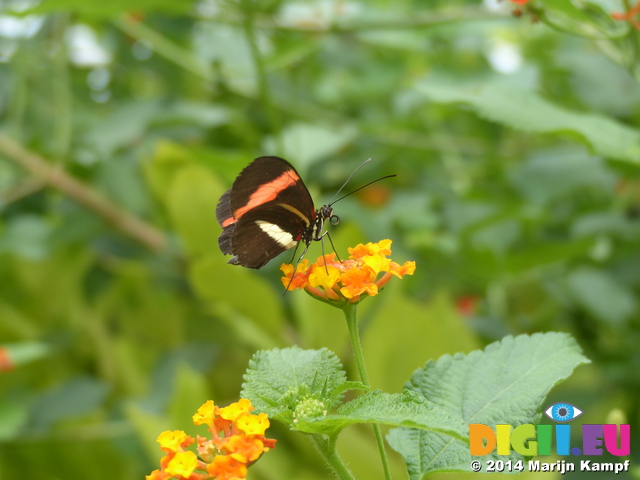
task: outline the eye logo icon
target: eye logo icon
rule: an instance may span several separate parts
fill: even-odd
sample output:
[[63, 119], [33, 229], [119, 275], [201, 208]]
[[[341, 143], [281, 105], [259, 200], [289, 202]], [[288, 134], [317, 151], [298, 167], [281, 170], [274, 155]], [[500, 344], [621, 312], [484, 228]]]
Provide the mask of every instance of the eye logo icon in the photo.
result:
[[548, 417], [555, 422], [569, 422], [577, 418], [583, 414], [583, 411], [571, 404], [563, 402], [559, 402], [552, 405], [547, 408], [544, 413]]

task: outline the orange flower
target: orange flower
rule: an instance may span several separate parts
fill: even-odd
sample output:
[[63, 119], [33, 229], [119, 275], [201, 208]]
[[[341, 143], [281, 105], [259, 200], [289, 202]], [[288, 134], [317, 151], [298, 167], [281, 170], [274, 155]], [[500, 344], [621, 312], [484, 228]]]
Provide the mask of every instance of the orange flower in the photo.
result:
[[456, 308], [459, 314], [463, 316], [470, 316], [474, 314], [477, 310], [480, 299], [477, 295], [464, 295], [466, 296], [459, 297], [456, 301]]
[[306, 261], [299, 264], [297, 268], [289, 264], [284, 264], [280, 267], [283, 272], [282, 283], [288, 289], [304, 289], [310, 294], [330, 304], [341, 305], [348, 303], [356, 303], [368, 296], [375, 296], [393, 275], [401, 278], [405, 275], [412, 275], [415, 270], [415, 262], [406, 262], [401, 266], [386, 257], [391, 254], [391, 240], [382, 240], [377, 243], [360, 244], [353, 248], [349, 248], [350, 257], [343, 261], [337, 261], [335, 253], [323, 256], [310, 265]]
[[208, 401], [199, 408], [193, 419], [195, 425], [207, 424], [212, 438], [197, 436], [197, 455], [186, 448], [196, 440], [179, 430], [162, 432], [157, 439], [166, 455], [161, 460], [159, 470], [155, 470], [145, 478], [149, 480], [168, 480], [174, 478], [181, 480], [241, 480], [246, 477], [247, 467], [258, 459], [262, 454], [275, 446], [276, 440], [263, 437], [266, 429], [270, 426], [267, 415], [263, 413], [255, 415], [250, 412], [255, 409], [248, 399], [241, 400], [223, 408], [214, 405], [213, 401]]
[[235, 436], [230, 438], [225, 447], [226, 451], [228, 451], [230, 456], [236, 460], [245, 464], [248, 464], [258, 459], [262, 453], [269, 450], [269, 449], [265, 447], [262, 441], [258, 438], [251, 438], [244, 436]]
[[527, 4], [530, 1], [528, 0], [510, 0], [511, 3], [514, 3], [522, 6]]
[[632, 25], [635, 29], [640, 30], [640, 22], [637, 17], [640, 12], [640, 0], [630, 9], [624, 13], [611, 13], [611, 17], [616, 20], [627, 21]]
[[3, 347], [0, 347], [0, 371], [8, 371], [14, 369], [14, 364], [12, 361], [9, 350]]
[[247, 468], [245, 464], [236, 460], [230, 456], [217, 456], [212, 463], [207, 466], [207, 473], [217, 480], [240, 480], [245, 478], [247, 473]]

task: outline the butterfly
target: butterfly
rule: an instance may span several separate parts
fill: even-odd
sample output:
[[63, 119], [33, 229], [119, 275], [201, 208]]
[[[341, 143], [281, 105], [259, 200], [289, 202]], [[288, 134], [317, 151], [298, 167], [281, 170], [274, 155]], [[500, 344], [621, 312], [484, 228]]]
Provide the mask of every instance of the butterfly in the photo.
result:
[[[258, 269], [283, 252], [298, 246], [302, 243], [305, 247], [300, 258], [302, 258], [313, 241], [322, 241], [329, 231], [323, 229], [326, 221], [335, 226], [341, 221], [332, 208], [333, 204], [369, 184], [354, 191], [317, 209], [307, 188], [294, 167], [284, 159], [274, 156], [264, 156], [256, 159], [245, 168], [234, 181], [233, 186], [222, 195], [216, 209], [216, 217], [223, 230], [218, 239], [219, 247], [224, 255], [234, 255], [227, 263]], [[369, 159], [354, 171], [334, 197], [340, 192], [359, 168], [369, 161]], [[374, 181], [394, 176], [390, 175]]]

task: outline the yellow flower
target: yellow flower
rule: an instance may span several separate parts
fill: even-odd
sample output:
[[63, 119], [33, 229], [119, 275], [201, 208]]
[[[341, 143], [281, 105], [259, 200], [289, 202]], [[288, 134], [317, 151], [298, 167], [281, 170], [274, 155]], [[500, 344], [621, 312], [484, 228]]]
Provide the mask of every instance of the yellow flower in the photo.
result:
[[412, 275], [415, 270], [415, 262], [405, 262], [402, 266], [386, 257], [391, 254], [391, 240], [386, 239], [376, 243], [360, 244], [353, 248], [349, 248], [350, 257], [342, 262], [335, 260], [335, 254], [325, 255], [310, 265], [305, 261], [300, 263], [297, 267], [287, 264], [280, 266], [283, 272], [282, 283], [288, 289], [304, 289], [310, 294], [328, 303], [339, 306], [348, 303], [357, 303], [367, 296], [377, 295], [382, 287], [394, 276], [401, 278], [405, 275]]
[[187, 478], [191, 475], [197, 466], [198, 462], [197, 456], [192, 451], [187, 451], [185, 452], [180, 452], [176, 453], [173, 459], [169, 463], [165, 469], [165, 472], [173, 476], [179, 476]]
[[210, 426], [213, 424], [214, 417], [219, 411], [218, 407], [214, 405], [213, 401], [209, 400], [198, 409], [197, 413], [193, 415], [192, 419], [194, 424], [197, 425], [206, 424]]
[[185, 432], [178, 430], [174, 431], [166, 431], [160, 434], [157, 439], [157, 442], [160, 443], [161, 449], [168, 452], [176, 452], [181, 451], [184, 442], [188, 442], [190, 438]]
[[168, 480], [174, 478], [181, 480], [245, 480], [248, 466], [259, 458], [264, 453], [275, 447], [276, 440], [264, 437], [265, 430], [269, 427], [269, 420], [266, 414], [262, 413], [255, 415], [250, 412], [255, 409], [247, 398], [223, 408], [216, 407], [212, 401], [208, 401], [200, 407], [193, 417], [194, 424], [199, 425], [205, 424], [209, 427], [210, 439], [197, 435], [197, 454], [185, 449], [196, 441], [181, 431], [165, 431], [159, 435], [158, 440], [163, 451], [167, 452], [160, 462], [161, 468], [146, 476], [146, 480]]
[[237, 402], [233, 403], [226, 407], [219, 409], [219, 415], [226, 420], [234, 421], [240, 416], [253, 410], [254, 408], [251, 404], [250, 400], [246, 399], [241, 399]]
[[264, 435], [265, 431], [270, 425], [267, 415], [264, 413], [257, 414], [259, 415], [246, 414], [239, 417], [236, 422], [239, 429], [247, 435]]

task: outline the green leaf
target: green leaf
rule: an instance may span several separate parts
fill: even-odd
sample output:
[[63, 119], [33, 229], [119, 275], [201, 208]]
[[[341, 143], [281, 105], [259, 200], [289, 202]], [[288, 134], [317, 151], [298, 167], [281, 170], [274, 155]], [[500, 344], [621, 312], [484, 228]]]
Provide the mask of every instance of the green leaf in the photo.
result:
[[[219, 252], [216, 241], [215, 251], [192, 262], [189, 268], [189, 279], [198, 295], [209, 302], [211, 313], [217, 317], [227, 321], [230, 327], [237, 332], [238, 338], [256, 348], [269, 348], [280, 345], [277, 339], [281, 333], [284, 316], [283, 306], [277, 291], [263, 278], [251, 270], [227, 264], [227, 258]], [[247, 295], [251, 295], [251, 301], [247, 301]]]
[[169, 415], [173, 425], [183, 425], [182, 430], [195, 437], [196, 434], [203, 434], [202, 430], [193, 425], [191, 419], [199, 407], [212, 397], [209, 391], [207, 380], [204, 375], [197, 371], [187, 363], [184, 362], [180, 364], [176, 373], [175, 382], [174, 393], [169, 406]]
[[343, 391], [355, 385], [346, 381], [346, 374], [337, 356], [327, 349], [307, 350], [296, 347], [258, 351], [252, 358], [244, 378], [242, 397], [250, 399], [258, 411], [267, 413], [270, 417], [278, 417], [284, 420], [293, 421], [295, 407], [301, 402], [311, 399], [322, 401], [325, 411], [335, 407], [342, 399]]
[[[433, 294], [429, 302], [418, 302], [401, 293], [402, 286], [397, 284], [385, 286], [384, 299], [378, 307], [369, 314], [363, 314], [372, 317], [371, 323], [363, 327], [363, 348], [372, 386], [383, 391], [401, 391], [405, 380], [415, 371], [417, 365], [421, 365], [429, 358], [434, 358], [451, 351], [462, 351], [469, 352], [480, 347], [474, 335], [457, 312], [450, 296], [442, 292]], [[397, 355], [400, 350], [403, 354]]]
[[46, 14], [63, 12], [66, 13], [74, 13], [79, 15], [96, 19], [116, 17], [128, 12], [142, 12], [149, 13], [154, 12], [172, 14], [187, 14], [193, 9], [193, 2], [188, 0], [177, 2], [173, 0], [112, 0], [105, 2], [78, 0], [46, 0], [37, 6], [23, 13], [28, 14]]
[[600, 38], [609, 38], [622, 36], [628, 32], [629, 26], [627, 22], [616, 21], [598, 5], [592, 2], [565, 0], [540, 0], [544, 6], [540, 11], [542, 20], [554, 27], [576, 35]]
[[50, 246], [49, 241], [51, 233], [51, 227], [43, 218], [35, 215], [25, 214], [6, 223], [3, 235], [0, 239], [0, 253], [9, 252], [16, 254], [30, 260], [40, 260], [46, 257], [50, 252]]
[[444, 410], [411, 391], [406, 390], [402, 393], [391, 394], [378, 391], [366, 393], [343, 405], [337, 410], [337, 414], [299, 420], [294, 425], [296, 430], [308, 433], [334, 435], [347, 426], [360, 423], [373, 423], [414, 428], [418, 429], [438, 432], [456, 437], [462, 441], [466, 440], [466, 425], [450, 415]]
[[73, 379], [52, 389], [38, 398], [32, 409], [32, 423], [36, 426], [42, 428], [63, 420], [87, 414], [104, 405], [111, 387], [106, 383], [87, 376], [81, 376]]
[[3, 348], [7, 349], [11, 365], [14, 366], [23, 365], [40, 359], [50, 355], [51, 351], [51, 348], [48, 344], [40, 342], [20, 342], [22, 343], [4, 344], [0, 344], [0, 350]]
[[608, 323], [619, 324], [631, 316], [638, 306], [634, 293], [625, 285], [615, 280], [611, 275], [604, 271], [591, 268], [583, 267], [571, 273], [566, 280], [569, 293], [574, 299], [579, 304], [596, 317]]
[[5, 441], [16, 437], [28, 420], [28, 407], [23, 403], [21, 403], [4, 398], [0, 398], [0, 441]]
[[496, 81], [473, 85], [452, 81], [440, 81], [432, 78], [416, 84], [416, 89], [428, 97], [431, 101], [439, 103], [451, 103], [462, 102], [468, 104], [482, 117], [522, 131], [537, 133], [550, 133], [567, 132], [579, 135], [590, 145], [597, 154], [612, 158], [640, 164], [640, 134], [637, 130], [622, 124], [608, 117], [594, 113], [582, 112], [574, 112], [555, 104], [528, 90], [502, 82]]
[[196, 165], [191, 165], [179, 170], [171, 185], [168, 195], [168, 205], [171, 218], [190, 256], [197, 256], [212, 252], [219, 253], [217, 240], [220, 230], [216, 219], [215, 212], [218, 201], [225, 189], [221, 184], [207, 168]]
[[[437, 361], [430, 360], [423, 368], [416, 371], [407, 386], [449, 413], [452, 418], [467, 425], [471, 423], [481, 423], [493, 427], [497, 424], [509, 424], [514, 426], [538, 422], [541, 416], [540, 411], [541, 404], [552, 387], [560, 381], [568, 377], [576, 366], [589, 362], [583, 355], [575, 340], [567, 334], [551, 332], [543, 334], [509, 336], [486, 347], [484, 351], [475, 351], [467, 355], [460, 354], [443, 356]], [[387, 438], [391, 446], [403, 456], [407, 465], [411, 480], [421, 479], [428, 474], [441, 471], [470, 471], [471, 457], [468, 444], [454, 438], [437, 433], [405, 428], [391, 430]], [[510, 457], [519, 458], [514, 452]], [[486, 456], [484, 460], [496, 457]]]
[[594, 190], [600, 192], [604, 195], [609, 195], [613, 192], [616, 181], [616, 177], [601, 158], [589, 155], [581, 148], [562, 148], [546, 149], [534, 152], [520, 165], [510, 173], [511, 183], [530, 203], [539, 204], [545, 204], [555, 200], [564, 199], [578, 191]]
[[[357, 135], [357, 128], [352, 124], [342, 125], [338, 128], [304, 123], [296, 123], [284, 129], [283, 133], [280, 135], [285, 158], [291, 158], [296, 160], [296, 165], [303, 170], [319, 160], [335, 154], [354, 141]], [[265, 151], [277, 151], [277, 141], [271, 136], [265, 142]]]

